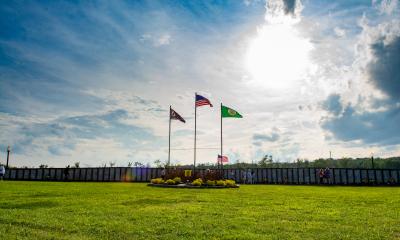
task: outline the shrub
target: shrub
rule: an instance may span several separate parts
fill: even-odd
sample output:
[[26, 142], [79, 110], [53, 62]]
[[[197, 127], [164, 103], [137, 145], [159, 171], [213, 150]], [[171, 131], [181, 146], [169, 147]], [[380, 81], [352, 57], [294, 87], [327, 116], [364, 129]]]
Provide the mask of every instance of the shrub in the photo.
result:
[[175, 181], [171, 179], [168, 179], [168, 181], [167, 179], [165, 183], [169, 185], [174, 185], [175, 183]]
[[201, 186], [202, 184], [202, 180], [197, 179], [193, 181], [192, 184], [192, 185], [197, 186]]
[[164, 180], [161, 178], [154, 178], [156, 179], [151, 179], [151, 183], [156, 184], [160, 184], [164, 183]]
[[224, 180], [218, 180], [217, 182], [216, 180], [216, 185], [219, 186], [225, 186], [226, 184]]
[[207, 182], [206, 182], [208, 186], [215, 186], [215, 181], [211, 180], [207, 180]]
[[176, 184], [181, 183], [182, 182], [180, 177], [175, 177], [173, 180]]
[[234, 180], [227, 180], [225, 181], [226, 185], [226, 186], [231, 187], [237, 186], [236, 185], [236, 184]]
[[203, 184], [203, 182], [202, 178], [197, 178], [195, 181], [197, 180], [198, 181], [202, 184]]

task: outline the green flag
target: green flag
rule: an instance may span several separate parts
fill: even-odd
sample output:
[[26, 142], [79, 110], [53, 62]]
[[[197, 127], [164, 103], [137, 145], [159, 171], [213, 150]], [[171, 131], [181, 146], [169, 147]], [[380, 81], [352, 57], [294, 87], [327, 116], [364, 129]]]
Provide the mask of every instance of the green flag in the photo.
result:
[[228, 107], [221, 105], [221, 117], [239, 118], [242, 118], [242, 115], [241, 115], [236, 111]]

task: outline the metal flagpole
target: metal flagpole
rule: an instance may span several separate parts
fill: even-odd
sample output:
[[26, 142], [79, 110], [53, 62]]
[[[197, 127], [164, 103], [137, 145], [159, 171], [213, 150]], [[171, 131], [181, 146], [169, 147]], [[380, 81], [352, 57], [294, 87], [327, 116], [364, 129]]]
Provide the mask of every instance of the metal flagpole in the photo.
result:
[[222, 127], [222, 102], [221, 105], [221, 114], [220, 112], [221, 116], [221, 169], [223, 173], [223, 160], [222, 162], [223, 158], [223, 142]]
[[169, 143], [168, 156], [168, 160], [167, 167], [171, 166], [170, 165], [170, 154], [171, 146], [170, 148], [171, 144], [170, 145], [171, 141], [171, 107], [170, 105], [169, 116]]
[[193, 172], [193, 176], [195, 176], [196, 166], [196, 136], [197, 132], [196, 128], [197, 126], [197, 114], [196, 99], [197, 93], [195, 93], [195, 105], [194, 103], [195, 111], [195, 124], [194, 141], [194, 159]]

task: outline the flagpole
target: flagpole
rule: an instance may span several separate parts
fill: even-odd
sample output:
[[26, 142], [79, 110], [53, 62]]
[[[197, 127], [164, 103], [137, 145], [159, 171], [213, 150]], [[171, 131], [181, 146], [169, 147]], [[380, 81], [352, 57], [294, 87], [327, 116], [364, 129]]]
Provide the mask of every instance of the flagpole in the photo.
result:
[[196, 164], [196, 139], [197, 129], [196, 131], [197, 123], [197, 114], [196, 99], [197, 93], [195, 93], [195, 102], [194, 106], [195, 110], [195, 124], [194, 141], [194, 160], [193, 171], [193, 175], [195, 178]]
[[170, 105], [169, 114], [169, 143], [168, 156], [168, 160], [167, 167], [171, 166], [170, 165], [170, 153], [171, 147], [170, 149], [171, 137], [171, 107]]
[[222, 102], [221, 105], [221, 109], [220, 113], [221, 117], [220, 115], [221, 119], [221, 168], [223, 174], [223, 160], [222, 162], [223, 156], [223, 142], [222, 127]]

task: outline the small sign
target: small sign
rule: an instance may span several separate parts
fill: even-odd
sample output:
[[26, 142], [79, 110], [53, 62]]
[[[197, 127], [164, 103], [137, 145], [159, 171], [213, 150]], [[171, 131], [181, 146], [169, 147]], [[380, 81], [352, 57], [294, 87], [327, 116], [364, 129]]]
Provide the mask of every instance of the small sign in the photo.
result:
[[187, 177], [191, 177], [192, 175], [192, 170], [184, 170], [184, 176]]

